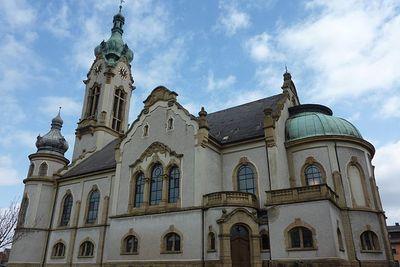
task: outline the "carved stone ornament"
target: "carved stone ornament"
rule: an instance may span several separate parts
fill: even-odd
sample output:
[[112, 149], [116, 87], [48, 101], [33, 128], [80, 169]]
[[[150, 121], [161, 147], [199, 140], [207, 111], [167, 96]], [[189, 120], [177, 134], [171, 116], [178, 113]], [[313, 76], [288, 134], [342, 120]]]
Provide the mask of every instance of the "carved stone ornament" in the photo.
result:
[[170, 106], [171, 101], [172, 103], [176, 102], [176, 97], [179, 95], [175, 92], [171, 91], [165, 87], [163, 86], [159, 86], [154, 89], [144, 102], [145, 106], [145, 108], [147, 108], [151, 106], [155, 103], [159, 101], [167, 101]]
[[151, 144], [141, 155], [131, 166], [131, 167], [135, 166], [139, 163], [148, 158], [156, 155], [157, 153], [166, 155], [167, 153], [171, 156], [173, 156], [177, 158], [179, 158], [183, 157], [183, 154], [179, 154], [172, 150], [168, 146], [163, 144], [159, 142], [155, 142]]
[[249, 161], [247, 157], [241, 157], [239, 161], [240, 165], [241, 164], [249, 163]]

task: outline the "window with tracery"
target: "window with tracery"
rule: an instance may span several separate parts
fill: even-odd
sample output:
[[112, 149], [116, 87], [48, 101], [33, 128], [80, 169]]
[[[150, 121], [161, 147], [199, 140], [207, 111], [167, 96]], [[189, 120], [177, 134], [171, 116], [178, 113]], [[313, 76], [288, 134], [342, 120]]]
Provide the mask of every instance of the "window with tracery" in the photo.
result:
[[361, 235], [361, 240], [362, 250], [369, 251], [379, 251], [380, 249], [378, 238], [376, 234], [372, 231], [369, 230], [364, 232]]
[[255, 176], [253, 169], [247, 164], [244, 164], [239, 167], [237, 174], [238, 191], [251, 193], [255, 194], [256, 191]]
[[48, 166], [46, 162], [44, 162], [39, 166], [39, 170], [38, 175], [41, 176], [47, 176], [48, 174]]
[[53, 247], [52, 254], [53, 257], [64, 257], [65, 255], [65, 245], [61, 242], [56, 243]]
[[306, 180], [306, 184], [309, 185], [315, 185], [322, 184], [323, 182], [321, 171], [315, 164], [312, 164], [307, 166], [304, 172]]
[[123, 89], [119, 88], [115, 90], [114, 99], [113, 109], [112, 128], [117, 131], [121, 131], [123, 118], [124, 114], [125, 101], [126, 95]]
[[92, 224], [96, 222], [98, 216], [98, 212], [100, 200], [100, 194], [98, 190], [95, 190], [90, 193], [88, 203], [88, 211], [87, 216], [86, 223]]
[[138, 239], [133, 235], [128, 235], [124, 240], [124, 252], [129, 254], [136, 253], [137, 253], [138, 249]]
[[19, 213], [18, 226], [23, 226], [25, 223], [27, 211], [29, 204], [29, 200], [27, 196], [25, 196], [22, 200]]
[[170, 233], [166, 235], [165, 240], [165, 247], [167, 252], [180, 252], [181, 250], [181, 239], [179, 235], [175, 233]]
[[289, 232], [290, 244], [290, 248], [300, 248], [298, 249], [307, 248], [312, 248], [314, 247], [313, 236], [312, 232], [310, 229], [303, 227], [293, 227]]
[[65, 196], [63, 204], [61, 218], [60, 222], [60, 226], [67, 226], [69, 222], [71, 215], [72, 208], [73, 204], [73, 198], [71, 194], [70, 193]]
[[95, 118], [97, 114], [100, 95], [100, 86], [96, 85], [89, 89], [87, 103], [86, 117], [89, 118]]
[[175, 167], [172, 167], [169, 173], [169, 182], [168, 201], [170, 203], [176, 203], [179, 198], [180, 184], [180, 172], [178, 167], [177, 166], [173, 166]]
[[161, 202], [162, 198], [162, 193], [163, 173], [163, 168], [161, 164], [156, 164], [153, 166], [152, 173], [150, 189], [150, 205], [157, 205]]
[[135, 188], [135, 192], [134, 207], [139, 207], [143, 204], [144, 194], [145, 178], [144, 173], [140, 172], [141, 173], [138, 173], [136, 177]]
[[94, 253], [94, 245], [93, 243], [89, 241], [85, 241], [80, 245], [79, 254], [80, 257], [92, 257]]

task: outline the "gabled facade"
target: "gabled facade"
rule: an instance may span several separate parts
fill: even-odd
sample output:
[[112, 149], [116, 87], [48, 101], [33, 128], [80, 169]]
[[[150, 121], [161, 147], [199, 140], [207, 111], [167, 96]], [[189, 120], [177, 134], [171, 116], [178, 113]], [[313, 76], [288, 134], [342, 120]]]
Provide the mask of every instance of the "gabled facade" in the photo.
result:
[[[77, 128], [73, 159], [71, 165], [63, 156], [67, 145], [52, 139], [38, 146], [38, 152], [30, 156], [33, 167], [26, 180], [20, 220], [17, 230], [25, 233], [12, 247], [9, 266], [267, 266], [390, 266], [392, 261], [383, 212], [371, 162], [375, 150], [350, 122], [333, 116], [329, 108], [315, 104], [301, 105], [290, 73], [285, 73], [281, 94], [209, 114], [202, 108], [197, 116], [192, 115], [178, 102], [177, 93], [161, 86], [154, 89], [144, 102], [143, 109], [128, 130], [127, 123], [129, 104], [133, 83], [130, 65], [133, 54], [122, 40], [123, 17], [120, 13], [115, 16], [112, 37], [95, 49], [96, 58], [88, 75], [83, 112]], [[45, 176], [39, 173], [38, 165], [45, 161], [49, 165]]]

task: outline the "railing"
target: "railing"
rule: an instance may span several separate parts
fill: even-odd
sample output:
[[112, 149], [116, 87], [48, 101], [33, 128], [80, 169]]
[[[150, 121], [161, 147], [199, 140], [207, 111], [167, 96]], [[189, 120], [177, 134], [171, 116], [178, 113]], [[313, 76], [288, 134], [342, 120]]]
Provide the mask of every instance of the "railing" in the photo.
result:
[[338, 196], [330, 187], [325, 184], [316, 185], [308, 186], [277, 190], [267, 191], [266, 194], [267, 199], [266, 200], [266, 206], [273, 205], [284, 204], [291, 203], [309, 201], [314, 200], [321, 200], [326, 199], [330, 200], [338, 205]]
[[242, 192], [234, 191], [223, 191], [221, 192], [216, 192], [204, 195], [203, 198], [203, 206], [209, 207], [222, 206], [243, 206], [257, 208], [258, 206], [258, 202], [256, 197], [254, 194]]

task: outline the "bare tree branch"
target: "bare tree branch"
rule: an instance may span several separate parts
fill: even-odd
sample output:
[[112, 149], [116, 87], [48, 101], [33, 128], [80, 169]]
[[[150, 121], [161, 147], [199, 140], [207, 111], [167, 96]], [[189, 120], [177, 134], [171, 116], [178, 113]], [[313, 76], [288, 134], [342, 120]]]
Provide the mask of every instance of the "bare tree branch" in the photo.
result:
[[18, 222], [20, 206], [18, 201], [12, 201], [8, 208], [0, 209], [0, 249], [1, 249], [10, 245], [15, 241], [21, 237], [24, 231], [16, 231], [14, 234], [14, 230], [16, 227]]

